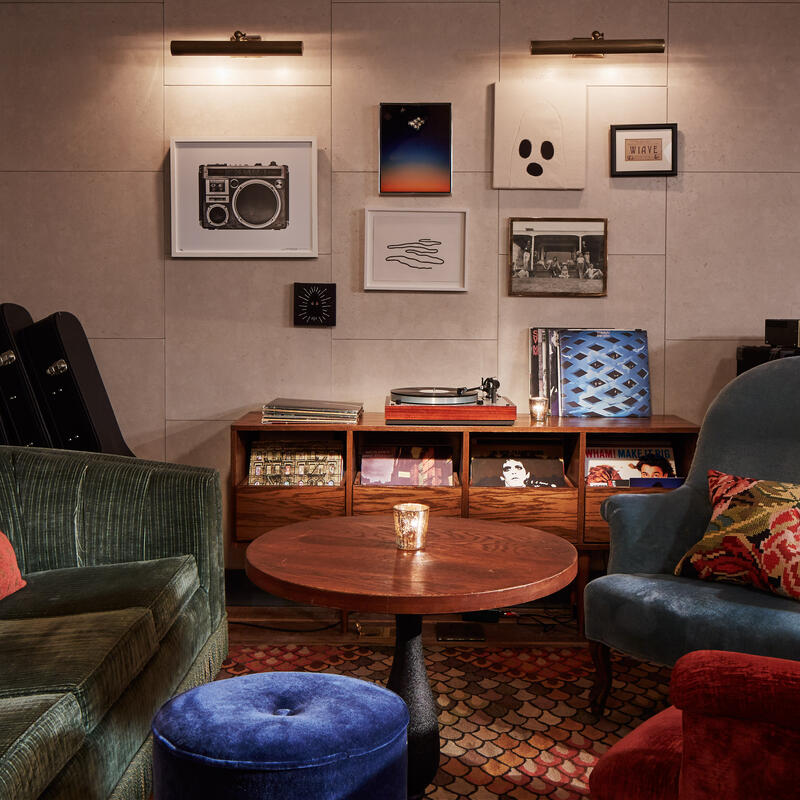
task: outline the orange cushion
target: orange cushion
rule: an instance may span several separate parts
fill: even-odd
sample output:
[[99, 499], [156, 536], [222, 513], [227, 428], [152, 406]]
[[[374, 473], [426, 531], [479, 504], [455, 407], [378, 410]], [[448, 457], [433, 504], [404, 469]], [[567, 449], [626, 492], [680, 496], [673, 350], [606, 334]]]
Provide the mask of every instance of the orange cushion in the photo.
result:
[[760, 480], [730, 475], [709, 469], [708, 476], [710, 498], [713, 508], [712, 517], [703, 538], [686, 553], [675, 569], [676, 575], [748, 585], [785, 597], [800, 599], [800, 485], [783, 482]]
[[16, 557], [12, 546], [8, 538], [0, 531], [0, 600], [12, 594], [25, 586], [26, 582], [21, 576]]

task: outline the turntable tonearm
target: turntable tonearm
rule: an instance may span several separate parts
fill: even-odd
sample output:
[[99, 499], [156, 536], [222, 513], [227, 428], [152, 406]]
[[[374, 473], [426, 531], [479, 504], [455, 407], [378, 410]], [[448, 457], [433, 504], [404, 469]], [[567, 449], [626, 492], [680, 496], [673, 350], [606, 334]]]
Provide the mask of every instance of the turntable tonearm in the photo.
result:
[[458, 424], [481, 425], [512, 425], [516, 419], [516, 406], [507, 399], [498, 395], [499, 381], [495, 378], [482, 379], [480, 386], [468, 388], [432, 387], [408, 387], [392, 389], [386, 402], [385, 411], [386, 424], [432, 424], [439, 425]]

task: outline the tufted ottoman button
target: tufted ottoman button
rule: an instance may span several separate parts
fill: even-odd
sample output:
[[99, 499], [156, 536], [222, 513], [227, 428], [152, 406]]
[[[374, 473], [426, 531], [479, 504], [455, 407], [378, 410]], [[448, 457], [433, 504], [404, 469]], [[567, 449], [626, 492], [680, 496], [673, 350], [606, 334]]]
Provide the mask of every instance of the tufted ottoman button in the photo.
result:
[[406, 800], [406, 791], [408, 710], [400, 696], [372, 683], [343, 676], [321, 673], [275, 672], [236, 677], [199, 686], [168, 701], [153, 719], [154, 800], [339, 800]]

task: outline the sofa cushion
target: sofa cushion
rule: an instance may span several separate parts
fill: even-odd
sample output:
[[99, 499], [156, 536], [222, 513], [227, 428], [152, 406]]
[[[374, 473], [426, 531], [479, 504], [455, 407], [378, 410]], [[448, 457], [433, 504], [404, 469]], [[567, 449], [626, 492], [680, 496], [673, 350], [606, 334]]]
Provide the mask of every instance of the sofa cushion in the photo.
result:
[[0, 603], [0, 619], [16, 619], [70, 615], [101, 611], [109, 611], [133, 607], [148, 608], [152, 614], [159, 641], [175, 620], [180, 610], [200, 585], [193, 555], [107, 565], [67, 568], [26, 574], [28, 587]]
[[714, 470], [708, 470], [709, 495], [713, 508], [711, 520], [702, 539], [691, 547], [675, 568], [675, 575], [748, 585], [779, 595], [800, 599], [800, 485], [734, 476]]
[[0, 697], [28, 694], [46, 694], [72, 692], [80, 704], [85, 730], [90, 732], [158, 648], [151, 611], [142, 607], [121, 610], [64, 616], [0, 621]]
[[603, 642], [635, 657], [670, 666], [687, 651], [702, 649], [728, 650], [799, 660], [797, 638], [800, 627], [800, 602], [734, 584], [693, 580], [666, 574], [632, 574], [614, 573], [591, 580], [585, 590], [585, 604], [593, 612], [586, 615], [585, 634], [587, 639]]
[[67, 694], [45, 694], [0, 698], [0, 797], [18, 800], [31, 800], [39, 795], [82, 745], [85, 733], [80, 707], [74, 695]]
[[[186, 686], [187, 675], [198, 670], [196, 659], [207, 645], [210, 630], [208, 596], [200, 588], [184, 607], [175, 623], [162, 640], [156, 653], [86, 739], [78, 752], [50, 785], [42, 800], [87, 800], [86, 787], [92, 786], [92, 798], [131, 797], [112, 792], [131, 761], [147, 738], [153, 717], [160, 707], [180, 689], [195, 685], [200, 679]], [[211, 680], [219, 667], [219, 659], [201, 658], [211, 673], [205, 673], [204, 680]], [[228, 631], [223, 622], [222, 635]]]
[[26, 585], [25, 581], [21, 576], [20, 571], [14, 550], [9, 540], [4, 533], [0, 532], [0, 600], [9, 596], [18, 591]]

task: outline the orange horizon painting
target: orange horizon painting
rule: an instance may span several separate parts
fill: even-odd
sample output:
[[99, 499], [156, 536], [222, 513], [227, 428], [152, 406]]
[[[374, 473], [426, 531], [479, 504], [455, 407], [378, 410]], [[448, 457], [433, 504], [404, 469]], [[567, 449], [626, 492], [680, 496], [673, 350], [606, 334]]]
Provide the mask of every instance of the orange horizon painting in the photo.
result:
[[449, 103], [428, 103], [424, 104], [380, 104], [380, 194], [451, 194], [451, 107]]

